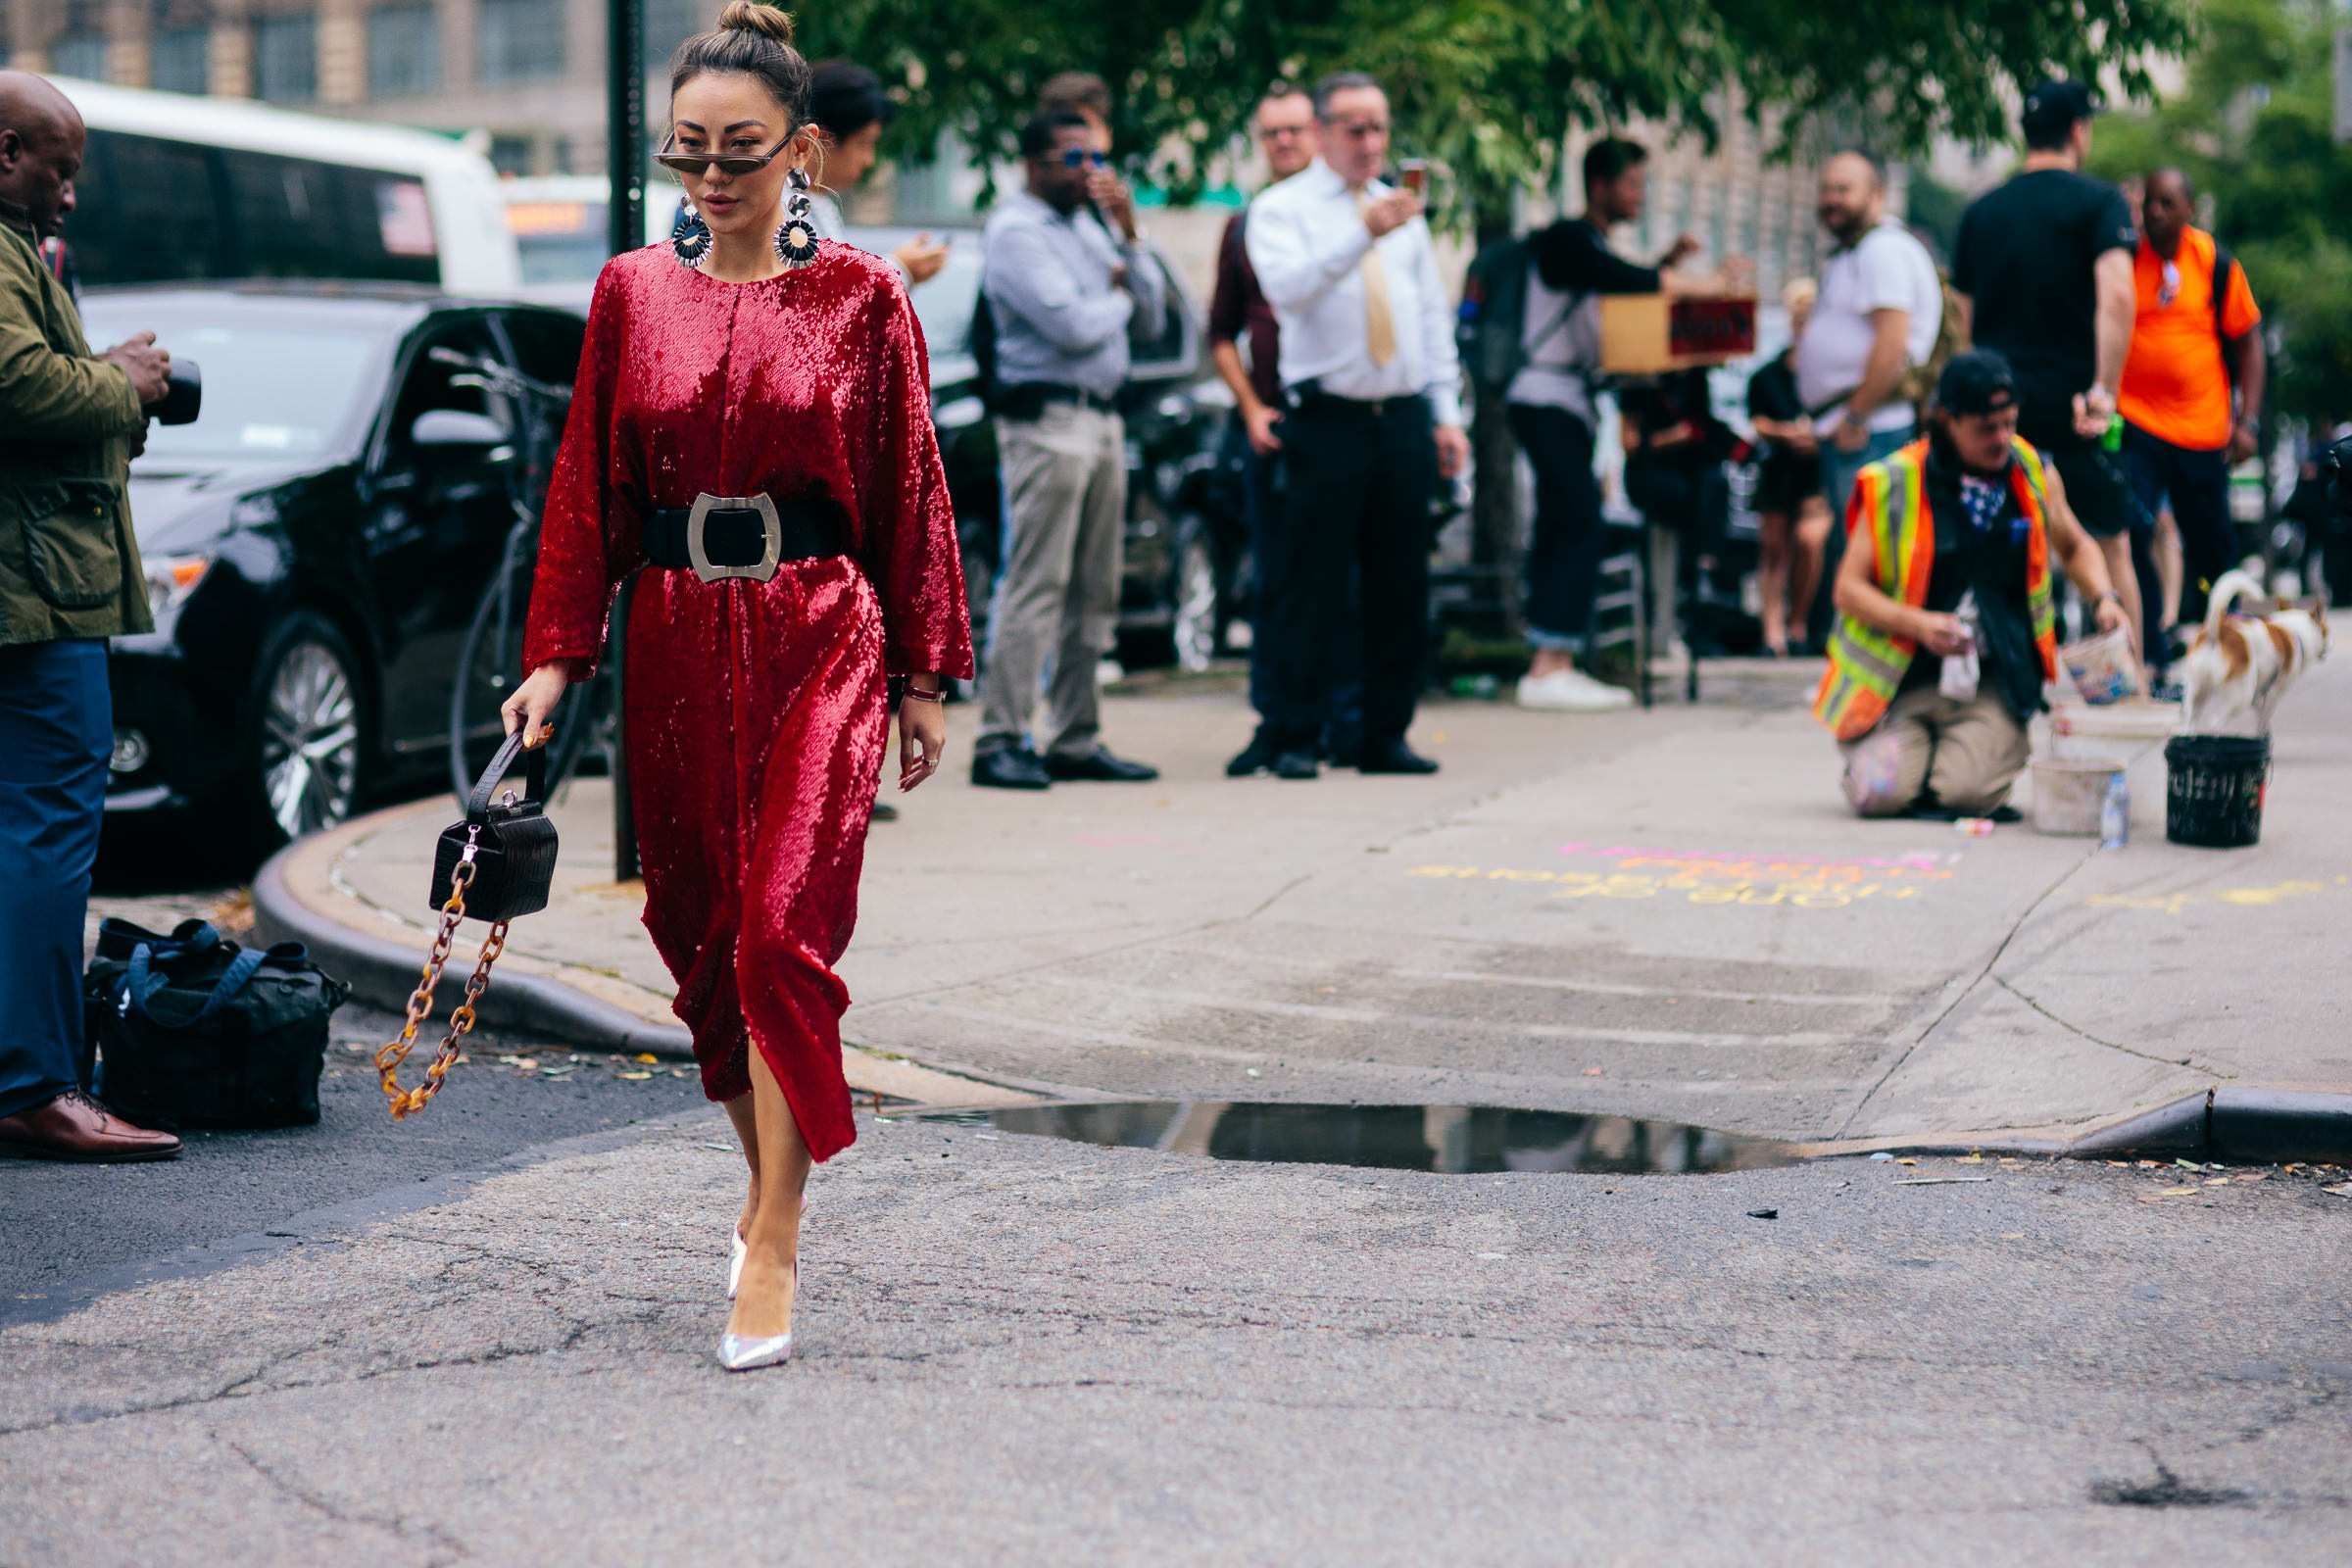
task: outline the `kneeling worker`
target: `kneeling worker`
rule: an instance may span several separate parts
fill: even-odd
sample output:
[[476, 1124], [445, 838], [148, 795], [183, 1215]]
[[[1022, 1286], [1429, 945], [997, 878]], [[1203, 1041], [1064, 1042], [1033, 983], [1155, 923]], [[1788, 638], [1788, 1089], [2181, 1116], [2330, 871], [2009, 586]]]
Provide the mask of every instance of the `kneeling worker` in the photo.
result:
[[2096, 542], [2077, 524], [2055, 468], [2017, 433], [2017, 399], [2009, 364], [1997, 353], [1979, 351], [1955, 356], [1938, 379], [1931, 435], [1863, 469], [1847, 509], [1848, 543], [1834, 588], [1838, 616], [1814, 711], [1840, 743], [1847, 800], [1860, 815], [1984, 815], [2000, 808], [2029, 758], [2028, 721], [2042, 706], [2042, 685], [2058, 673], [2050, 561], [2059, 561], [2105, 631], [2129, 624]]

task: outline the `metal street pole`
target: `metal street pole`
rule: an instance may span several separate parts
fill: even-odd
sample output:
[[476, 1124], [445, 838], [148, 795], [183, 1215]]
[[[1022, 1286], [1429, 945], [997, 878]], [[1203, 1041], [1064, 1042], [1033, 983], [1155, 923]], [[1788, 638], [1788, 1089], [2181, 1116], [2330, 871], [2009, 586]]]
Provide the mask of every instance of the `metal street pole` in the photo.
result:
[[[609, 254], [617, 255], [643, 246], [645, 143], [642, 0], [608, 0], [608, 91]], [[641, 870], [626, 758], [624, 702], [626, 650], [625, 626], [634, 585], [624, 581], [613, 608], [609, 653], [602, 678], [610, 682], [612, 728], [611, 775], [613, 801], [614, 880], [621, 883], [639, 877]]]

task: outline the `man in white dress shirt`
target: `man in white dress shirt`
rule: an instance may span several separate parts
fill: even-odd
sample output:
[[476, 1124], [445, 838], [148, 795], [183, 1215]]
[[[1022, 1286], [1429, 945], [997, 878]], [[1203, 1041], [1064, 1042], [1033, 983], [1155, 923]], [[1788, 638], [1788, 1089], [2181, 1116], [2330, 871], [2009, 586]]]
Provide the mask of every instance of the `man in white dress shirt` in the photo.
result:
[[1439, 272], [1420, 195], [1379, 181], [1389, 150], [1390, 107], [1377, 79], [1352, 72], [1328, 77], [1314, 91], [1324, 155], [1303, 172], [1264, 192], [1251, 206], [1245, 248], [1279, 325], [1281, 381], [1293, 407], [1284, 423], [1289, 548], [1277, 577], [1260, 588], [1281, 633], [1255, 751], [1272, 754], [1278, 778], [1315, 778], [1335, 668], [1335, 633], [1351, 577], [1360, 580], [1362, 744], [1353, 760], [1362, 772], [1430, 773], [1439, 765], [1405, 744], [1425, 667], [1430, 500], [1438, 476], [1460, 472], [1470, 451], [1461, 420], [1453, 307]]

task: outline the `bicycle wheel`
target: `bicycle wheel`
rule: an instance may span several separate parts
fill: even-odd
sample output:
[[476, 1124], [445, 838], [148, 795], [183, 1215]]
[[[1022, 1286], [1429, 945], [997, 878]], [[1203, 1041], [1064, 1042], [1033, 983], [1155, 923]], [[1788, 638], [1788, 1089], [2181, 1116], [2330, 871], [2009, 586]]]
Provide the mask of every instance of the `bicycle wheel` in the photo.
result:
[[[484, 589], [463, 646], [451, 694], [449, 760], [453, 791], [463, 802], [505, 735], [501, 707], [520, 682], [525, 617], [535, 565], [535, 550], [521, 549], [511, 554], [508, 567]], [[576, 763], [597, 722], [595, 711], [603, 682], [575, 686], [556, 708], [547, 762], [547, 789], [552, 794]]]

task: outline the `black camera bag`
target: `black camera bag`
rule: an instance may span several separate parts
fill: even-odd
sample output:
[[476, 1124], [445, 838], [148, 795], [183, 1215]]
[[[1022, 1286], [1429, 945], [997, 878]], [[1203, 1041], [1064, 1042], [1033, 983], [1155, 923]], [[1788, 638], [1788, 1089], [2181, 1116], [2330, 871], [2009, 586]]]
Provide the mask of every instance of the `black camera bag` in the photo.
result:
[[125, 1117], [143, 1124], [270, 1127], [316, 1123], [319, 1116], [318, 1087], [331, 1014], [348, 998], [349, 988], [313, 965], [302, 943], [287, 942], [266, 949], [240, 948], [201, 920], [185, 920], [168, 937], [116, 918], [101, 925], [97, 955], [84, 975], [83, 1083]]
[[511, 791], [495, 805], [491, 794], [524, 747], [520, 728], [501, 745], [466, 802], [466, 817], [444, 830], [437, 843], [430, 897], [434, 909], [445, 910], [452, 896], [456, 867], [470, 858], [474, 873], [464, 898], [466, 917], [496, 923], [543, 910], [549, 900], [558, 849], [557, 828], [545, 814], [546, 746], [529, 749], [524, 796], [517, 800]]

